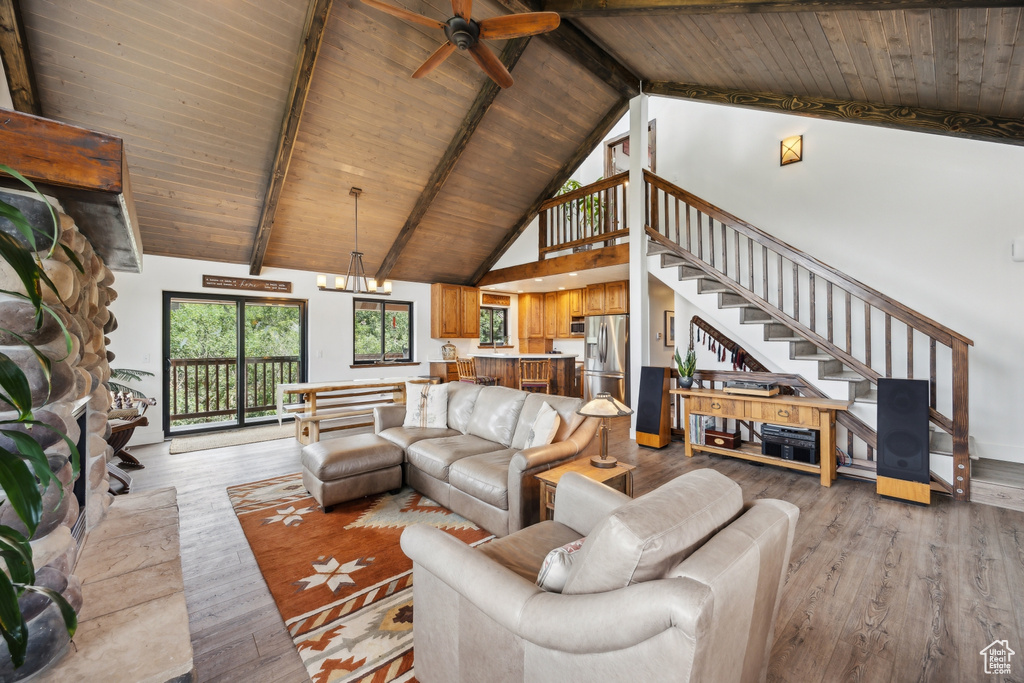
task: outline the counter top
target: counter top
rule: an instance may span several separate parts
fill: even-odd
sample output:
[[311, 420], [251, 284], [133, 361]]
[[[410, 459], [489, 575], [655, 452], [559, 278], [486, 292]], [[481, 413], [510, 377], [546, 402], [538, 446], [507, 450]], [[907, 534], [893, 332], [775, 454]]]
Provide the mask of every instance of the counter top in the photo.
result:
[[470, 353], [469, 357], [489, 359], [502, 359], [517, 360], [521, 358], [554, 359], [576, 358], [579, 354], [545, 353], [506, 354], [506, 353], [495, 354], [487, 353]]

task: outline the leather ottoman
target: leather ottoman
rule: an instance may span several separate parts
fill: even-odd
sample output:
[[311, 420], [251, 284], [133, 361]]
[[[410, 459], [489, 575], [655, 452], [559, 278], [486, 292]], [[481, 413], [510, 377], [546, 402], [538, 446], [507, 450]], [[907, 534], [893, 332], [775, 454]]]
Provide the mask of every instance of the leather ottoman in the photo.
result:
[[375, 434], [361, 434], [309, 444], [302, 449], [301, 459], [303, 484], [325, 512], [333, 505], [373, 494], [401, 488], [402, 484], [402, 464], [404, 455], [402, 448]]

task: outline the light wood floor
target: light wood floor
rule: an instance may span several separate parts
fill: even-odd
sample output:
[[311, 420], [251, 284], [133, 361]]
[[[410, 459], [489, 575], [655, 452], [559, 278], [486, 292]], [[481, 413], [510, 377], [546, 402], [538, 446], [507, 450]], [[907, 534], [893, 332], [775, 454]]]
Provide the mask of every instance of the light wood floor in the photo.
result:
[[[878, 499], [870, 484], [842, 479], [829, 489], [819, 486], [817, 478], [772, 467], [699, 455], [688, 461], [676, 442], [662, 451], [617, 447], [619, 459], [636, 464], [635, 496], [693, 468], [714, 467], [739, 482], [747, 500], [768, 497], [786, 499], [801, 508], [788, 579], [780, 609], [767, 680], [805, 683], [843, 681], [1024, 681], [1024, 513], [978, 504], [958, 504], [939, 496], [929, 508]], [[171, 485], [177, 487], [181, 519], [182, 559], [196, 665], [200, 681], [304, 681], [308, 679], [229, 504], [224, 487], [298, 471], [299, 446], [292, 439], [170, 456], [166, 443], [131, 449], [147, 466], [134, 474], [137, 491]], [[1013, 677], [985, 676], [979, 651], [996, 639], [1007, 639], [1016, 653]]]

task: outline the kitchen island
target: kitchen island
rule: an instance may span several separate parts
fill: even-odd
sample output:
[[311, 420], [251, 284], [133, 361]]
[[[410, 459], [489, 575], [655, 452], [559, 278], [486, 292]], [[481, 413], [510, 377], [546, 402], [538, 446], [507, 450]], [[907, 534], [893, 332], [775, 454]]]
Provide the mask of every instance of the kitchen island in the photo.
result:
[[[547, 359], [551, 361], [551, 378], [550, 393], [554, 395], [577, 396], [578, 392], [575, 382], [575, 367], [577, 355], [573, 354], [554, 354], [534, 353], [512, 354], [474, 353], [468, 355], [475, 359], [476, 370], [479, 375], [495, 377], [501, 386], [519, 388], [519, 359]], [[454, 372], [455, 361], [442, 361], [431, 359], [431, 374], [445, 376], [439, 371], [441, 363], [449, 364]]]

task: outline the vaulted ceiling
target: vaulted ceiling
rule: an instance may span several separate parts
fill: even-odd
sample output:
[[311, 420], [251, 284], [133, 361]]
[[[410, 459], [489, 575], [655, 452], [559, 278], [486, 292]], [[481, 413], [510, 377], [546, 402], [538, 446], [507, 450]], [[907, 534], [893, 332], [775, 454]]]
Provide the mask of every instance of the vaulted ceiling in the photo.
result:
[[[755, 1], [637, 0], [474, 0], [474, 19], [540, 9], [560, 12], [563, 26], [549, 35], [490, 43], [516, 79], [511, 89], [499, 90], [465, 54], [456, 54], [422, 80], [409, 76], [443, 40], [442, 32], [383, 14], [355, 0], [87, 0], [0, 0], [0, 46], [18, 109], [34, 101], [42, 115], [123, 137], [145, 253], [244, 263], [333, 273], [344, 271], [354, 242], [352, 186], [360, 187], [359, 244], [368, 272], [413, 281], [476, 282], [531, 220], [539, 203], [553, 193], [626, 110], [628, 98], [640, 90], [656, 94], [1018, 144], [1024, 143], [1024, 24], [1020, 2]], [[393, 4], [442, 21], [451, 15], [450, 0], [391, 0]], [[5, 25], [16, 21], [18, 10], [29, 61], [20, 66]]]

